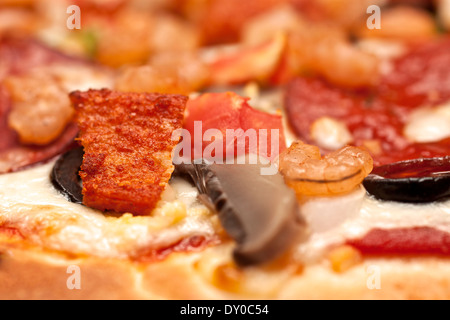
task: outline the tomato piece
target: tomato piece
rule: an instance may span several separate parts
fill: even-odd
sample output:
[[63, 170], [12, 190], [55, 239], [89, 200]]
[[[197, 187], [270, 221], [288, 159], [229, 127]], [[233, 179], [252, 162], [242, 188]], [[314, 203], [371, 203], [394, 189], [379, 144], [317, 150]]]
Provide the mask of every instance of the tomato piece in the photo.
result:
[[191, 141], [191, 159], [197, 159], [201, 157], [221, 160], [246, 153], [258, 153], [269, 158], [273, 159], [286, 148], [285, 138], [281, 115], [273, 115], [252, 108], [248, 103], [248, 99], [231, 92], [224, 93], [207, 93], [189, 101], [187, 105], [184, 128], [190, 133]]

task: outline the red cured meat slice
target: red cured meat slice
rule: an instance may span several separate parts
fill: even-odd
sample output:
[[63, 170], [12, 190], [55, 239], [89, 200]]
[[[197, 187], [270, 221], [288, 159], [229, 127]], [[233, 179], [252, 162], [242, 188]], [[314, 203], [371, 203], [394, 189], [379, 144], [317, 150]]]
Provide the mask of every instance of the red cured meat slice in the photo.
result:
[[406, 160], [418, 158], [443, 157], [450, 154], [449, 139], [428, 143], [411, 143], [403, 135], [403, 128], [411, 111], [420, 106], [433, 106], [450, 100], [450, 37], [412, 49], [409, 53], [395, 61], [393, 69], [389, 74], [385, 75], [381, 85], [370, 92], [357, 92], [331, 85], [320, 79], [298, 78], [290, 82], [286, 89], [285, 106], [289, 123], [299, 139], [315, 144], [310, 135], [310, 129], [314, 121], [322, 117], [332, 117], [345, 123], [353, 136], [355, 145], [364, 145], [366, 141], [377, 140], [380, 144], [381, 152], [373, 154], [375, 166]]
[[310, 135], [311, 125], [318, 119], [322, 117], [331, 117], [345, 123], [353, 136], [355, 145], [362, 145], [365, 141], [377, 139], [381, 142], [381, 146], [384, 152], [389, 152], [405, 148], [408, 144], [402, 133], [403, 124], [402, 120], [405, 116], [405, 109], [399, 106], [387, 103], [371, 96], [347, 91], [338, 87], [334, 87], [319, 79], [297, 78], [288, 85], [286, 91], [285, 105], [289, 122], [295, 132], [299, 138], [309, 143], [314, 143]]
[[347, 243], [360, 251], [361, 253], [369, 255], [384, 255], [388, 254], [399, 255], [415, 255], [419, 254], [434, 255], [441, 255], [450, 256], [450, 234], [444, 231], [429, 227], [415, 227], [413, 228], [385, 229], [374, 229], [368, 232], [363, 238], [348, 240]]
[[412, 108], [427, 105], [436, 105], [446, 101], [450, 100], [450, 36], [445, 38], [422, 45], [412, 50], [404, 56], [397, 59], [391, 71], [383, 77], [379, 90], [381, 99]]

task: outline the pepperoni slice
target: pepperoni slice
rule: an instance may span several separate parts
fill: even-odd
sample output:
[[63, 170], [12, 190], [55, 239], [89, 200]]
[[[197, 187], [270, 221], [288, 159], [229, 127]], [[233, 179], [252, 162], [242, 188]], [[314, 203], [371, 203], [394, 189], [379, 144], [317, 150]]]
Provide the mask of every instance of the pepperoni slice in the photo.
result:
[[347, 91], [338, 87], [332, 86], [320, 79], [297, 78], [288, 85], [286, 91], [285, 106], [290, 124], [299, 138], [310, 143], [314, 143], [310, 135], [311, 125], [318, 119], [322, 117], [331, 117], [345, 123], [353, 136], [355, 145], [363, 145], [365, 141], [374, 140], [379, 140], [384, 153], [405, 148], [408, 144], [402, 133], [403, 124], [402, 120], [406, 115], [406, 110], [400, 106], [385, 102], [368, 94]]
[[416, 227], [412, 228], [386, 229], [374, 229], [368, 232], [363, 238], [348, 240], [347, 243], [357, 249], [364, 254], [369, 255], [415, 255], [419, 254], [432, 255], [441, 255], [450, 256], [450, 233], [429, 227]]
[[444, 157], [450, 155], [450, 138], [448, 138], [437, 142], [429, 143], [416, 143], [408, 145], [405, 149], [395, 150], [390, 153], [385, 153], [375, 156], [377, 164], [378, 165], [388, 164], [402, 161], [423, 158], [435, 158]]
[[382, 99], [413, 108], [414, 107], [429, 105], [436, 105], [446, 101], [450, 100], [450, 37], [448, 36], [439, 40], [424, 44], [412, 50], [404, 56], [397, 59], [394, 63], [391, 72], [385, 75], [381, 82], [380, 91], [380, 95]]
[[355, 145], [364, 145], [368, 142], [378, 141], [380, 149], [372, 155], [376, 166], [394, 162], [419, 158], [441, 157], [450, 154], [450, 143], [448, 139], [431, 143], [411, 143], [403, 135], [403, 128], [411, 111], [417, 107], [437, 105], [450, 100], [450, 37], [441, 39], [413, 49], [407, 54], [394, 62], [392, 71], [385, 75], [381, 85], [370, 92], [361, 92], [351, 91], [331, 85], [320, 79], [297, 78], [289, 83], [286, 90], [285, 105], [290, 125], [299, 138], [309, 143], [314, 143], [310, 135], [310, 129], [314, 121], [322, 117], [332, 117], [345, 123], [353, 136]]

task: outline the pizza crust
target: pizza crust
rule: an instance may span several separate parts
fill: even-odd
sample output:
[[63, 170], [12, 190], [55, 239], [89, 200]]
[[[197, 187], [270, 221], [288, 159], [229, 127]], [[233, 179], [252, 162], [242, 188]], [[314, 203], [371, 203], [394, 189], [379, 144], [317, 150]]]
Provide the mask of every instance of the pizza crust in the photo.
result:
[[[319, 265], [305, 269], [303, 276], [294, 278], [280, 293], [280, 299], [287, 299], [366, 300], [444, 300], [450, 299], [450, 264], [448, 259], [436, 257], [417, 257], [413, 258], [377, 258], [365, 259], [363, 263], [342, 274], [331, 272], [327, 266]], [[374, 278], [377, 269], [380, 273], [379, 288]]]
[[[448, 259], [436, 257], [382, 258], [367, 258], [360, 264], [343, 273], [335, 273], [326, 262], [301, 268], [302, 272], [288, 272], [289, 266], [281, 267], [277, 270], [259, 267], [243, 271], [240, 282], [245, 283], [256, 277], [261, 289], [266, 295], [248, 290], [251, 286], [244, 284], [236, 290], [231, 290], [227, 284], [221, 288], [200, 265], [206, 261], [210, 268], [214, 268], [215, 263], [229, 259], [223, 254], [233, 247], [229, 244], [214, 246], [200, 252], [173, 253], [166, 260], [144, 263], [124, 260], [89, 257], [71, 257], [61, 253], [45, 252], [36, 247], [32, 248], [10, 243], [0, 245], [0, 299], [17, 300], [49, 299], [80, 300], [153, 300], [157, 299], [172, 300], [231, 300], [235, 299], [294, 300], [361, 300], [365, 299], [378, 300], [407, 300], [423, 299], [427, 300], [450, 299], [450, 264]], [[74, 273], [70, 272], [69, 266], [78, 266], [80, 271], [80, 289], [69, 289], [67, 283]], [[379, 270], [379, 282], [374, 278]], [[265, 291], [272, 286], [273, 292]]]

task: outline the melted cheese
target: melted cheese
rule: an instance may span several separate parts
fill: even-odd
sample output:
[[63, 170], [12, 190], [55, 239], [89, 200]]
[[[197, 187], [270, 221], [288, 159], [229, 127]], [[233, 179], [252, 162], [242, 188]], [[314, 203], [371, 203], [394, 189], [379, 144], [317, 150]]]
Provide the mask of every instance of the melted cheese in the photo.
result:
[[[133, 257], [152, 248], [157, 248], [169, 246], [186, 237], [197, 235], [213, 236], [217, 231], [217, 219], [197, 199], [198, 192], [186, 181], [179, 179], [172, 180], [157, 208], [152, 216], [134, 216], [127, 214], [116, 217], [70, 202], [52, 186], [49, 176], [53, 162], [20, 172], [0, 175], [0, 224], [18, 228], [22, 234], [33, 242], [46, 248], [80, 254], [87, 254], [102, 257], [116, 257], [120, 258]], [[317, 198], [303, 204], [302, 209], [312, 231], [308, 241], [298, 245], [297, 254], [298, 260], [304, 263], [312, 263], [321, 258], [329, 247], [343, 243], [345, 239], [360, 237], [373, 228], [399, 228], [419, 226], [428, 226], [450, 232], [450, 201], [421, 204], [407, 204], [376, 200], [366, 194], [362, 187], [353, 193], [339, 198]], [[327, 221], [325, 226], [320, 220]]]
[[345, 123], [330, 117], [321, 117], [315, 121], [311, 126], [310, 130], [311, 136], [314, 140], [318, 146], [324, 148], [328, 150], [338, 150], [344, 147], [352, 142], [353, 138]]
[[166, 193], [152, 216], [136, 217], [128, 214], [117, 217], [109, 216], [84, 206], [71, 203], [52, 186], [49, 177], [54, 162], [16, 173], [0, 175], [0, 224], [17, 228], [28, 239], [37, 244], [49, 249], [64, 251], [79, 254], [86, 254], [104, 257], [116, 257], [121, 258], [134, 256], [153, 248], [167, 247], [189, 236], [198, 235], [210, 236], [215, 234], [214, 221], [213, 217], [203, 205], [197, 202], [195, 189], [185, 182], [175, 180]]
[[[337, 245], [344, 243], [346, 239], [363, 237], [368, 232], [372, 229], [377, 228], [389, 229], [394, 228], [405, 228], [423, 226], [431, 227], [450, 232], [450, 201], [435, 202], [427, 204], [412, 204], [378, 200], [366, 194], [363, 195], [362, 199], [358, 199], [358, 192], [343, 197], [339, 200], [325, 199], [316, 199], [304, 205], [311, 206], [316, 202], [320, 204], [321, 209], [312, 214], [327, 216], [331, 217], [336, 222], [334, 226], [328, 226], [324, 231], [320, 230], [312, 233], [308, 241], [298, 246], [298, 259], [304, 262], [309, 262], [318, 260], [330, 246]], [[338, 201], [344, 207], [353, 202], [353, 208], [349, 208], [349, 211], [339, 209]], [[333, 216], [336, 214], [342, 215], [340, 217]]]
[[404, 134], [410, 141], [419, 143], [436, 142], [446, 138], [450, 137], [450, 101], [446, 104], [432, 108], [420, 108], [412, 112], [407, 123], [406, 124], [404, 130]]
[[[20, 172], [0, 175], [0, 224], [18, 228], [22, 234], [35, 243], [50, 249], [106, 257], [133, 257], [148, 249], [166, 247], [184, 238], [195, 235], [214, 236], [218, 229], [217, 217], [197, 201], [198, 191], [183, 179], [172, 179], [159, 204], [152, 216], [136, 217], [128, 214], [117, 217], [106, 215], [98, 211], [70, 202], [52, 187], [49, 177], [53, 162]], [[304, 263], [315, 262], [322, 257], [329, 247], [341, 244], [347, 239], [361, 237], [373, 228], [403, 228], [419, 226], [428, 226], [450, 232], [450, 201], [422, 204], [407, 204], [375, 200], [366, 194], [362, 188], [346, 196], [331, 198], [317, 198], [303, 204], [302, 211], [311, 229], [311, 235], [307, 241], [297, 246], [297, 259]], [[269, 103], [267, 99], [253, 100], [254, 104], [264, 109], [276, 109], [280, 106], [279, 95], [275, 94], [275, 98]], [[295, 136], [288, 129], [286, 133], [288, 145], [295, 140]], [[257, 101], [266, 101], [267, 105], [263, 108]]]

